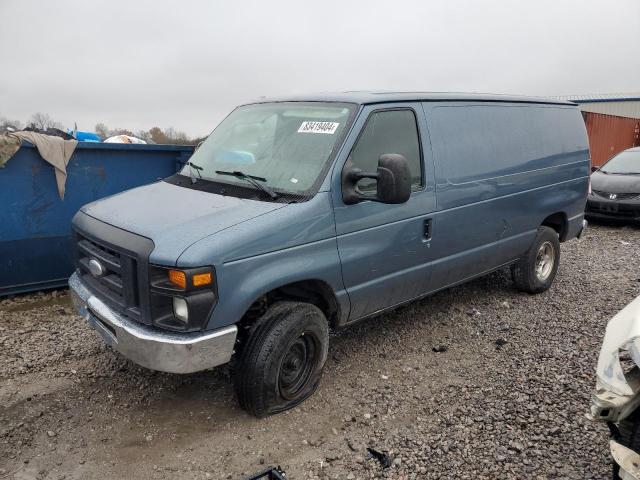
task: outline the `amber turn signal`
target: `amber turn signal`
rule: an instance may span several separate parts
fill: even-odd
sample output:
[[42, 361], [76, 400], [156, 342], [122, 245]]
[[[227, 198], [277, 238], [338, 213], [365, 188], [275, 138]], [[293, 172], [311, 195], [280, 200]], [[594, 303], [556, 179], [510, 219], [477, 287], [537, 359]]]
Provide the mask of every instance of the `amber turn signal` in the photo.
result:
[[212, 274], [209, 272], [205, 273], [202, 273], [193, 275], [192, 281], [194, 287], [197, 287], [206, 285], [210, 285], [212, 282]]
[[182, 289], [186, 289], [186, 276], [185, 272], [178, 270], [169, 270], [168, 274], [170, 282]]

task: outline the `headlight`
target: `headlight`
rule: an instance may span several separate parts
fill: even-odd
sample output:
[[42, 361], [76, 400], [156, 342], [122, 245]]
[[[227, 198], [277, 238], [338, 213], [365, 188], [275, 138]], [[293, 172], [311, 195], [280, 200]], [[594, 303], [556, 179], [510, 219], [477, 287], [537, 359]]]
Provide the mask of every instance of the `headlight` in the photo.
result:
[[158, 266], [150, 266], [150, 305], [152, 322], [155, 326], [176, 331], [198, 331], [204, 327], [217, 300], [215, 273], [213, 267], [204, 267], [181, 269]]
[[185, 299], [180, 297], [173, 297], [173, 306], [174, 316], [179, 320], [188, 325], [189, 314], [188, 307], [187, 303]]

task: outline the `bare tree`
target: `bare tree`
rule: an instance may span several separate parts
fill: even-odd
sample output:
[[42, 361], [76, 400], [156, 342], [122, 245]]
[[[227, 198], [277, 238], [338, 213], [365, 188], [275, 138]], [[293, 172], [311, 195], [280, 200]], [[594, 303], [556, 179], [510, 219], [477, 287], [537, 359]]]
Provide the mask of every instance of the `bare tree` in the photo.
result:
[[54, 128], [63, 129], [62, 124], [52, 119], [50, 115], [41, 112], [37, 112], [31, 116], [30, 120], [30, 124], [37, 128], [42, 130], [46, 130], [50, 128]]
[[[186, 145], [196, 145], [207, 137], [191, 138], [183, 131], [178, 130], [172, 127], [162, 129], [157, 126], [145, 131], [141, 129], [134, 131], [124, 128], [109, 128], [105, 123], [97, 122], [94, 128], [95, 132], [104, 140], [112, 136], [121, 135], [127, 135], [136, 137], [146, 141], [148, 143]], [[31, 116], [27, 126], [46, 131], [47, 129], [52, 128], [64, 129], [63, 124], [54, 120], [48, 113], [37, 112]], [[0, 134], [8, 131], [21, 130], [23, 126], [22, 122], [15, 120], [10, 120], [5, 117], [0, 116]]]
[[137, 130], [134, 134], [134, 136], [149, 143], [153, 143], [150, 132], [149, 131], [141, 130]]
[[23, 126], [19, 120], [11, 120], [5, 117], [0, 117], [0, 133], [22, 130]]
[[131, 130], [124, 128], [115, 128], [109, 132], [109, 136], [124, 135], [130, 136], [134, 136], [133, 132]]
[[172, 127], [164, 129], [164, 135], [166, 139], [166, 143], [172, 144], [185, 145], [190, 144], [191, 141], [185, 132], [177, 130]]
[[109, 130], [107, 126], [103, 123], [97, 123], [95, 126], [95, 131], [103, 140], [107, 138], [109, 135]]

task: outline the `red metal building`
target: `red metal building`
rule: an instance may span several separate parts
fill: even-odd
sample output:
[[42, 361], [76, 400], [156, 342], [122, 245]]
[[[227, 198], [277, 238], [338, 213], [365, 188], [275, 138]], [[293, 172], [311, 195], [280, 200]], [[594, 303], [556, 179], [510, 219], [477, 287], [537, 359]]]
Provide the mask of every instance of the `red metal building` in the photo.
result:
[[640, 146], [640, 119], [623, 117], [583, 111], [583, 115], [585, 122], [588, 134], [592, 166], [600, 166], [619, 152], [632, 147]]
[[640, 92], [636, 93], [617, 93], [561, 96], [555, 98], [572, 101], [578, 104], [583, 115], [588, 132], [592, 164], [594, 166], [600, 166], [619, 152], [635, 146], [640, 146]]

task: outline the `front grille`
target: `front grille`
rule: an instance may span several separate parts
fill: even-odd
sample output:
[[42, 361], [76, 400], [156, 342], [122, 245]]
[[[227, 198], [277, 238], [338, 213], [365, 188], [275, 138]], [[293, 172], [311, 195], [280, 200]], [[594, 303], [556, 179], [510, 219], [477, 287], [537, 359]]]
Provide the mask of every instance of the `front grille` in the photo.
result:
[[631, 219], [640, 218], [640, 207], [632, 204], [609, 202], [603, 202], [588, 200], [586, 208], [586, 212], [589, 213], [603, 215], [610, 217], [628, 218]]
[[593, 190], [594, 194], [603, 198], [610, 199], [611, 195], [615, 195], [615, 200], [626, 200], [635, 198], [640, 197], [640, 193], [618, 193], [601, 191], [597, 190]]
[[[140, 301], [138, 291], [137, 262], [135, 258], [93, 239], [86, 237], [77, 231], [76, 238], [77, 266], [82, 280], [96, 295], [118, 311], [136, 320], [141, 322], [140, 307]], [[105, 271], [101, 276], [95, 277], [90, 270], [89, 263], [92, 259], [97, 260], [103, 267]]]
[[626, 218], [636, 218], [640, 216], [640, 212], [639, 210], [629, 209], [619, 209], [618, 211], [614, 212], [614, 215], [619, 217]]

